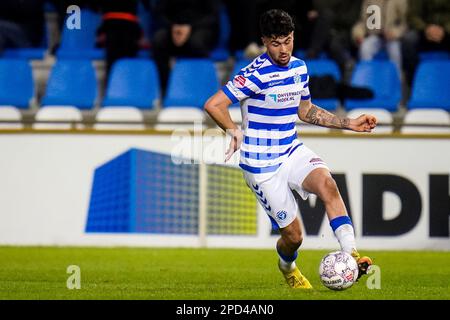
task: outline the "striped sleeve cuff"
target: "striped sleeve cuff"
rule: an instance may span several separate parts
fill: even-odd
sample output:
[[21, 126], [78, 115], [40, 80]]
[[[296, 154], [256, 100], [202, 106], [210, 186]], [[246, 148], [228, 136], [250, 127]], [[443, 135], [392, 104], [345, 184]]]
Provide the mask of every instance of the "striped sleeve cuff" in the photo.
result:
[[308, 100], [312, 97], [309, 95], [305, 96], [301, 96], [301, 100]]
[[226, 85], [225, 85], [221, 88], [222, 90], [232, 102], [233, 104], [239, 102], [239, 101], [232, 93]]

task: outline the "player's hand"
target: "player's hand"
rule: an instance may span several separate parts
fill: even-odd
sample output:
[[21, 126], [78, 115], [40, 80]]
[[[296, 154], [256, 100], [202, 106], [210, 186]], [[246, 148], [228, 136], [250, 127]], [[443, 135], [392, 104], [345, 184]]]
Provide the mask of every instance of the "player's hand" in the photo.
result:
[[225, 154], [226, 158], [225, 157], [225, 162], [227, 162], [232, 156], [240, 147], [243, 140], [243, 134], [241, 130], [239, 129], [234, 129], [232, 130], [228, 130], [228, 132], [231, 136], [231, 139], [229, 147]]
[[355, 119], [350, 119], [348, 127], [350, 129], [357, 132], [370, 132], [375, 128], [377, 124], [377, 120], [375, 116], [371, 115], [366, 115], [364, 114]]

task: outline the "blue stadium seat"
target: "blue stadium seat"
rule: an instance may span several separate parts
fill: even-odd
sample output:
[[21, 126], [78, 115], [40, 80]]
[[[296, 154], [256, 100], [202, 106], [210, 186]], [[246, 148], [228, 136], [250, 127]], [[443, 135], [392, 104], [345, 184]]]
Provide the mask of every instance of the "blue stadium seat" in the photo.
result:
[[358, 63], [353, 73], [351, 83], [354, 86], [370, 88], [374, 94], [374, 98], [370, 99], [347, 99], [345, 102], [345, 106], [348, 111], [357, 108], [383, 108], [392, 111], [396, 111], [401, 98], [401, 82], [396, 67], [392, 62], [375, 60], [376, 61], [363, 61]]
[[151, 49], [149, 48], [140, 48], [136, 56], [137, 58], [144, 59], [149, 59], [153, 58], [153, 53]]
[[146, 59], [121, 59], [114, 64], [109, 78], [105, 97], [102, 104], [104, 106], [132, 106], [143, 109], [149, 109], [153, 108], [156, 101], [160, 95], [160, 89], [159, 80], [156, 67], [153, 61]]
[[222, 61], [226, 61], [230, 55], [229, 51], [225, 48], [221, 47], [216, 47], [211, 53], [210, 58], [213, 60], [218, 62]]
[[103, 59], [105, 55], [104, 50], [95, 48], [96, 31], [101, 22], [101, 16], [98, 14], [90, 10], [85, 9], [81, 11], [81, 29], [68, 29], [65, 24], [63, 25], [62, 38], [60, 46], [56, 54], [57, 58], [64, 59]]
[[101, 60], [105, 58], [105, 53], [104, 49], [94, 48], [92, 49], [82, 49], [64, 50], [58, 51], [56, 55], [58, 59], [84, 59]]
[[293, 52], [293, 55], [297, 58], [304, 60], [306, 59], [306, 50], [298, 49]]
[[435, 61], [429, 60], [421, 63], [417, 69], [413, 83], [411, 99], [408, 104], [409, 109], [422, 108], [442, 108], [450, 111], [450, 60], [444, 61]]
[[38, 46], [34, 47], [22, 48], [6, 48], [3, 52], [3, 57], [17, 59], [40, 60], [44, 58], [45, 53], [48, 47], [49, 39], [49, 34], [48, 29], [46, 23], [43, 27], [43, 32], [41, 42]]
[[308, 73], [311, 77], [311, 75], [316, 75], [320, 76], [325, 75], [331, 75], [335, 79], [338, 81], [341, 79], [341, 74], [338, 65], [333, 60], [327, 59], [321, 59], [319, 60], [310, 60], [306, 62], [307, 70], [308, 68]]
[[421, 61], [430, 60], [449, 60], [450, 58], [450, 53], [445, 51], [431, 51], [427, 52], [423, 52], [419, 53], [419, 56]]
[[228, 48], [228, 44], [230, 36], [231, 28], [229, 19], [227, 11], [225, 6], [222, 6], [220, 10], [220, 22], [219, 27], [220, 31], [219, 36], [218, 43], [216, 47], [211, 54], [211, 59], [215, 61], [226, 61], [230, 55]]
[[28, 61], [20, 59], [0, 59], [0, 105], [8, 105], [23, 109], [29, 107], [30, 101], [34, 95], [34, 86], [33, 82], [32, 71]]
[[3, 54], [3, 57], [8, 58], [28, 59], [29, 60], [40, 60], [44, 58], [44, 56], [46, 49], [44, 48], [12, 48], [10, 49], [6, 49]]
[[81, 109], [90, 109], [93, 107], [97, 94], [97, 84], [94, 70], [90, 60], [58, 60], [56, 64], [53, 67], [48, 81], [46, 93], [42, 101], [42, 105], [75, 106]]
[[389, 56], [385, 48], [383, 48], [377, 52], [374, 57], [374, 60], [389, 60]]
[[235, 53], [235, 58], [237, 61], [246, 60], [247, 58], [245, 57], [244, 50], [237, 50]]
[[169, 81], [166, 96], [163, 103], [164, 107], [176, 106], [179, 107], [195, 107], [202, 108], [207, 99], [219, 89], [219, 85], [214, 64], [210, 59], [178, 59], [169, 77]]
[[[318, 60], [310, 60], [306, 62], [307, 67], [309, 76], [318, 76], [331, 75], [336, 81], [340, 81], [341, 77], [340, 71], [338, 66], [333, 60], [325, 59]], [[323, 108], [329, 110], [334, 110], [338, 108], [339, 102], [338, 98], [332, 99], [316, 99], [312, 95], [312, 100], [318, 105]]]
[[[306, 50], [298, 49], [299, 50], [295, 50], [295, 51], [293, 54], [295, 57], [304, 60], [306, 60], [307, 64], [309, 60], [316, 60], [314, 59], [308, 59]], [[317, 59], [329, 59], [328, 56], [329, 55], [325, 52], [323, 51], [321, 52], [320, 52]]]

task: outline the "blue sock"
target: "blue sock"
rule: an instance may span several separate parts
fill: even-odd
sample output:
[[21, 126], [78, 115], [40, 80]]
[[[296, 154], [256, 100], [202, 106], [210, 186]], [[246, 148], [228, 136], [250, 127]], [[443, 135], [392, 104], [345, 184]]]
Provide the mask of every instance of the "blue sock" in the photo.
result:
[[335, 218], [330, 221], [331, 228], [332, 228], [335, 235], [338, 240], [341, 247], [341, 250], [350, 254], [354, 251], [356, 252], [356, 245], [353, 226], [351, 219], [346, 215], [344, 216], [340, 216]]
[[280, 258], [280, 267], [285, 271], [292, 271], [296, 266], [295, 261], [298, 255], [298, 253], [296, 250], [293, 256], [288, 256], [284, 254], [280, 251], [278, 247], [277, 248], [277, 252]]

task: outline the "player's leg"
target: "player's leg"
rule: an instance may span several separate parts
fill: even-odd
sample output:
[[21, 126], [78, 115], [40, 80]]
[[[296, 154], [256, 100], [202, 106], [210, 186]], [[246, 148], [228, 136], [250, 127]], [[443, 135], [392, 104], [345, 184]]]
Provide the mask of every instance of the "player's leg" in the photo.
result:
[[297, 256], [297, 251], [301, 244], [302, 240], [302, 235], [300, 221], [297, 215], [298, 208], [294, 197], [287, 183], [287, 172], [282, 169], [268, 180], [260, 183], [255, 179], [254, 175], [244, 173], [244, 177], [249, 187], [253, 192], [259, 202], [266, 212], [272, 222], [273, 227], [279, 230], [281, 236], [277, 243], [277, 250], [279, 257], [279, 268], [289, 285], [294, 288], [311, 288], [309, 281], [302, 275], [295, 263]]
[[303, 239], [300, 221], [296, 215], [294, 221], [284, 228], [280, 228], [280, 234], [281, 236], [277, 242], [277, 252], [279, 256], [279, 268], [291, 288], [311, 289], [312, 287], [307, 279], [300, 271], [295, 262], [298, 255], [297, 249], [298, 251]]
[[327, 215], [331, 225], [337, 237], [343, 251], [350, 253], [356, 249], [356, 246], [352, 224], [341, 196], [335, 181], [328, 170], [325, 168], [316, 168], [307, 175], [302, 184], [303, 189], [308, 192], [316, 194], [324, 203]]
[[332, 176], [327, 168], [316, 168], [309, 173], [304, 180], [302, 184], [304, 190], [310, 193], [314, 193], [324, 202], [328, 217], [331, 220], [339, 216], [347, 215], [347, 211], [344, 203], [340, 194], [336, 183]]
[[300, 222], [297, 216], [294, 221], [289, 225], [279, 230], [281, 237], [278, 239], [276, 247], [278, 254], [280, 258], [280, 266], [287, 271], [292, 270], [295, 266], [295, 261], [297, 257], [297, 251], [301, 245], [303, 238]]
[[337, 238], [342, 250], [352, 254], [360, 266], [360, 271], [359, 276], [367, 272], [367, 268], [371, 264], [371, 260], [366, 257], [360, 257], [356, 247], [353, 226], [351, 220], [348, 216], [346, 208], [338, 189], [336, 183], [332, 177], [328, 168], [324, 161], [320, 158], [310, 149], [302, 144], [290, 157], [290, 161], [295, 165], [292, 165], [289, 174], [289, 182], [290, 188], [296, 191], [305, 201], [310, 193], [314, 193], [324, 202], [327, 214], [332, 228]]
[[370, 258], [360, 256], [356, 248], [356, 244], [352, 222], [347, 213], [347, 211], [335, 181], [327, 168], [316, 168], [307, 175], [302, 184], [302, 188], [307, 192], [316, 194], [324, 203], [325, 207], [332, 229], [338, 240], [341, 247], [341, 250], [351, 254], [357, 261], [360, 269], [359, 276], [363, 274], [367, 273], [367, 269], [372, 263]]

